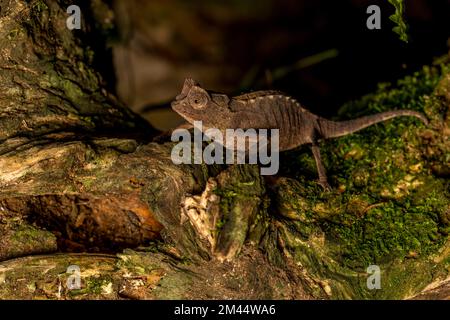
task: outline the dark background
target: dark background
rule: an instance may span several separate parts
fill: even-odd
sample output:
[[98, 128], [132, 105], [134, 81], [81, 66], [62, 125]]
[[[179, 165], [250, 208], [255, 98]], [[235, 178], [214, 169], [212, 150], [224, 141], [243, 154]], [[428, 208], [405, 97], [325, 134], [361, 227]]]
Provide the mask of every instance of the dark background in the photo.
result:
[[[218, 1], [157, 0], [149, 1], [136, 0], [124, 1], [118, 0], [115, 7], [121, 37], [113, 46], [113, 52], [118, 94], [124, 102], [159, 128], [167, 129], [182, 121], [167, 108], [167, 104], [180, 90], [185, 77], [192, 77], [208, 89], [233, 94], [259, 89], [278, 89], [296, 98], [307, 108], [320, 115], [331, 117], [344, 102], [357, 98], [376, 89], [378, 82], [391, 82], [428, 64], [432, 64], [434, 58], [447, 54], [450, 34], [450, 0], [406, 0], [405, 20], [408, 24], [409, 43], [404, 43], [392, 29], [396, 24], [388, 19], [396, 11], [388, 1], [338, 0], [332, 1], [270, 0], [250, 1], [240, 0]], [[377, 4], [381, 9], [381, 30], [367, 30], [367, 6]], [[290, 71], [280, 76], [280, 70]], [[302, 67], [294, 68], [299, 60]], [[307, 62], [313, 58], [313, 65]]]

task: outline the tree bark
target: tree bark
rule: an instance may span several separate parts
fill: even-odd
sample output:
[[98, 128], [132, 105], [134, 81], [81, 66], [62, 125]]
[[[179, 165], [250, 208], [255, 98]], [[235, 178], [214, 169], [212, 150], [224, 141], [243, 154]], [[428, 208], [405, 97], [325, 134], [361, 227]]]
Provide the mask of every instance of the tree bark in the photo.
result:
[[[113, 13], [108, 5], [98, 0], [82, 8], [83, 22], [81, 30], [69, 30], [66, 25], [68, 1], [30, 1], [8, 0], [2, 5], [0, 21], [0, 216], [1, 220], [0, 269], [0, 298], [213, 298], [288, 299], [372, 297], [363, 285], [367, 282], [360, 265], [352, 269], [341, 266], [334, 255], [325, 224], [334, 220], [337, 214], [351, 211], [349, 204], [355, 205], [354, 214], [362, 216], [373, 207], [358, 197], [345, 204], [337, 192], [324, 197], [314, 185], [301, 185], [292, 178], [262, 179], [257, 166], [175, 165], [170, 158], [173, 143], [150, 142], [156, 133], [148, 124], [121, 104], [109, 90], [95, 62], [103, 40], [115, 34]], [[399, 267], [420, 268], [422, 277], [397, 292], [387, 291], [387, 297], [403, 298], [418, 292], [430, 282], [445, 279], [448, 275], [448, 240], [441, 241], [436, 258], [441, 265], [431, 278], [430, 259], [389, 265], [393, 275]], [[429, 146], [445, 155], [449, 145], [438, 134], [448, 132], [448, 122], [439, 122], [437, 107], [427, 113], [437, 119], [430, 133], [435, 140]], [[81, 267], [84, 288], [72, 292], [65, 285], [68, 274], [60, 275], [73, 263]], [[420, 161], [444, 171], [443, 164], [431, 157]], [[448, 94], [449, 82], [443, 79], [436, 97]], [[60, 251], [87, 251], [92, 253], [50, 254]], [[27, 280], [15, 290], [11, 284], [22, 278]], [[117, 253], [128, 247], [123, 253], [107, 255], [93, 252]], [[404, 133], [417, 140], [414, 131]], [[32, 254], [48, 254], [20, 258]], [[318, 196], [316, 203], [308, 201]], [[62, 283], [63, 291], [57, 289]], [[448, 204], [448, 197], [442, 203]]]

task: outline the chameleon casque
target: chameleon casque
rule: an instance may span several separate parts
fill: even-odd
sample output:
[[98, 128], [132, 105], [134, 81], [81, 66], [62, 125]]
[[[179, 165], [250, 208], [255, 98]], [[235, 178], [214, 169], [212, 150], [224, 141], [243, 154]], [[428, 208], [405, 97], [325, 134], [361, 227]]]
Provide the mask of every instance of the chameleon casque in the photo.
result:
[[222, 131], [226, 129], [279, 129], [279, 152], [293, 149], [304, 144], [311, 144], [313, 154], [316, 164], [320, 185], [325, 189], [330, 189], [327, 181], [326, 172], [322, 162], [318, 144], [318, 140], [334, 138], [350, 134], [374, 124], [399, 116], [412, 116], [420, 119], [423, 123], [428, 124], [427, 119], [421, 113], [409, 110], [399, 110], [389, 111], [345, 121], [331, 121], [316, 115], [303, 108], [296, 100], [277, 91], [257, 91], [233, 97], [205, 90], [198, 83], [191, 79], [186, 79], [182, 91], [171, 104], [173, 110], [179, 114], [191, 124], [195, 121], [202, 121], [203, 131], [209, 128], [216, 128]]

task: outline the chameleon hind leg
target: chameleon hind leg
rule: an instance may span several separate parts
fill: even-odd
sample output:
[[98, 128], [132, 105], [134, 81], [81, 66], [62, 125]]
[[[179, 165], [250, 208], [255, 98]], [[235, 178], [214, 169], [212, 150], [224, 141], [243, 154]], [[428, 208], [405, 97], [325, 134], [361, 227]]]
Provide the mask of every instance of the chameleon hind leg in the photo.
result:
[[327, 180], [326, 171], [323, 165], [320, 152], [319, 146], [315, 143], [313, 143], [312, 146], [312, 151], [316, 164], [318, 175], [318, 183], [322, 186], [324, 190], [328, 191], [332, 190]]

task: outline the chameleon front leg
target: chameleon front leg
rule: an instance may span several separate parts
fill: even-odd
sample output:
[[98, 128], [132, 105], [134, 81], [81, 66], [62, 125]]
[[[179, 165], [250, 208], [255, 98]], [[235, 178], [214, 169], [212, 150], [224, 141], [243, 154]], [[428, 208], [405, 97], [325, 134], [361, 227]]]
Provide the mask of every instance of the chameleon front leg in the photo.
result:
[[313, 143], [312, 146], [312, 152], [315, 160], [319, 178], [318, 180], [319, 184], [323, 187], [324, 190], [329, 191], [331, 190], [331, 188], [327, 181], [326, 172], [322, 162], [319, 146], [315, 143]]

